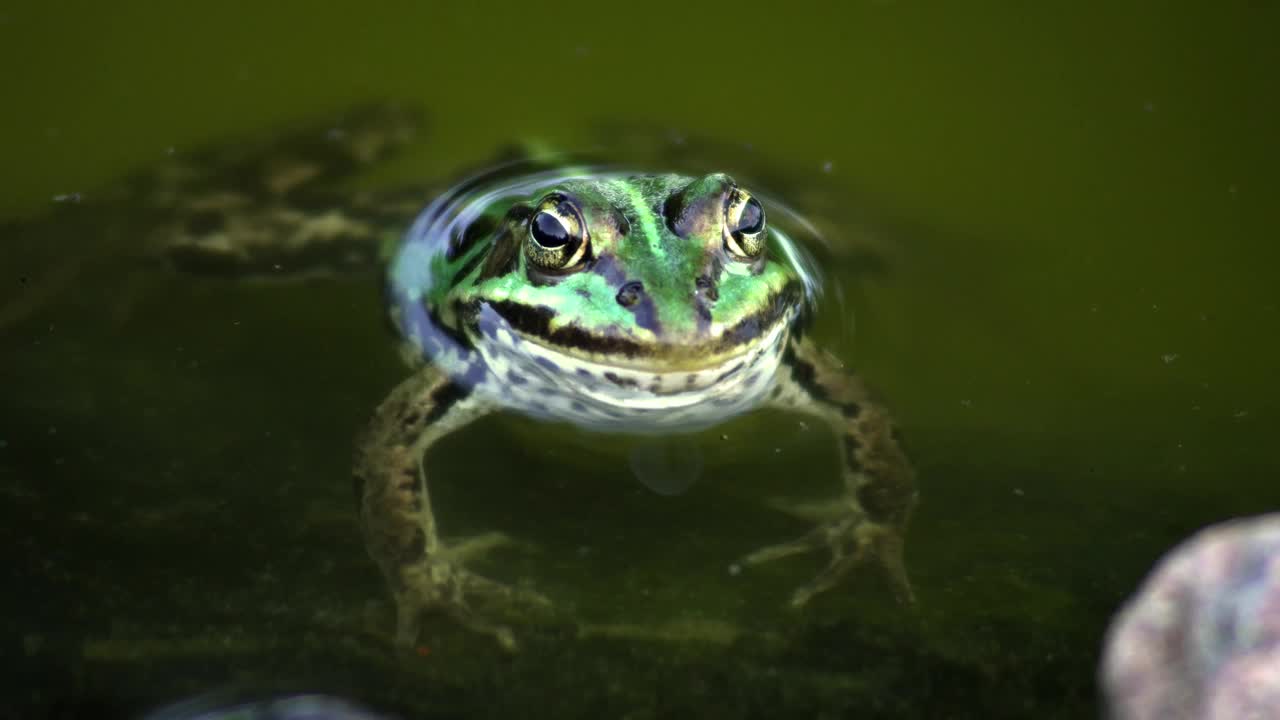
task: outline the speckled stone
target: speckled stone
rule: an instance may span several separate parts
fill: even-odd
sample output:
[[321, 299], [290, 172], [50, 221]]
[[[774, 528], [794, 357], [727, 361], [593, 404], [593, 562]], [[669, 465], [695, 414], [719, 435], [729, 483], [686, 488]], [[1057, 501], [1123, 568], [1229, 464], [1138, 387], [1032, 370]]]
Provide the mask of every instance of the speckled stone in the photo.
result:
[[1224, 523], [1202, 531], [1164, 556], [1138, 592], [1115, 617], [1107, 637], [1100, 679], [1113, 717], [1117, 720], [1222, 720], [1280, 719], [1280, 513]]

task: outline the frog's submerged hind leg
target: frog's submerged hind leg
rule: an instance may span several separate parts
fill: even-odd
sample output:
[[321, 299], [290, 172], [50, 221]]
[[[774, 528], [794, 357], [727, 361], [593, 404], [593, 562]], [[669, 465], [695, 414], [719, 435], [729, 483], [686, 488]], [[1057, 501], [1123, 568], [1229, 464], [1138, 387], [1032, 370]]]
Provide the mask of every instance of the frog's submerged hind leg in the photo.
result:
[[155, 250], [180, 270], [203, 274], [287, 278], [374, 268], [385, 229], [406, 227], [430, 196], [412, 188], [392, 193], [356, 192], [341, 185], [407, 146], [415, 137], [422, 122], [420, 111], [393, 103], [371, 103], [309, 125], [246, 142], [217, 144], [190, 152], [178, 153], [154, 170], [134, 176], [129, 184], [137, 205], [160, 212], [163, 219], [152, 232]]
[[861, 382], [806, 341], [796, 340], [786, 354], [771, 405], [808, 414], [825, 420], [841, 439], [844, 487], [843, 493], [819, 512], [819, 524], [807, 534], [792, 541], [762, 548], [741, 559], [743, 565], [753, 565], [805, 552], [828, 549], [832, 559], [816, 579], [794, 591], [790, 604], [802, 608], [812, 597], [833, 587], [855, 566], [870, 559], [884, 568], [900, 601], [908, 604], [915, 601], [903, 560], [903, 536], [917, 499], [912, 469], [896, 441], [891, 420], [883, 408], [871, 401]]
[[422, 616], [429, 611], [441, 611], [472, 630], [493, 636], [504, 649], [515, 650], [515, 639], [509, 628], [485, 620], [470, 607], [467, 599], [479, 596], [506, 602], [516, 601], [548, 606], [547, 599], [532, 591], [511, 588], [465, 570], [463, 561], [506, 541], [500, 534], [490, 534], [450, 544], [440, 540], [429, 496], [422, 456], [440, 438], [483, 415], [487, 410], [479, 401], [429, 366], [400, 384], [380, 406], [357, 450], [354, 473], [362, 503], [361, 520], [367, 547], [389, 583], [397, 608], [396, 644], [406, 646], [416, 642]]

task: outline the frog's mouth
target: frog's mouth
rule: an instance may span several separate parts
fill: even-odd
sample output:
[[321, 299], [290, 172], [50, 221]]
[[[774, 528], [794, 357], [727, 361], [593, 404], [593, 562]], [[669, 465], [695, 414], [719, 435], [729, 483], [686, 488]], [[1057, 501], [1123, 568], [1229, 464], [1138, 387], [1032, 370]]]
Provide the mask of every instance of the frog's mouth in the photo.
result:
[[650, 409], [671, 408], [698, 403], [713, 397], [734, 397], [748, 388], [761, 388], [771, 379], [780, 359], [796, 309], [792, 308], [756, 332], [727, 341], [721, 337], [716, 344], [671, 347], [642, 345], [607, 336], [602, 344], [594, 335], [590, 344], [567, 345], [548, 341], [547, 336], [524, 331], [495, 305], [486, 303], [475, 316], [474, 329], [485, 337], [477, 346], [491, 368], [500, 368], [522, 379], [531, 376], [555, 387], [571, 386], [576, 394], [603, 403]]
[[488, 342], [525, 342], [536, 346], [546, 353], [569, 358], [602, 369], [656, 374], [675, 373], [700, 373], [720, 369], [726, 371], [761, 349], [771, 345], [796, 317], [799, 308], [792, 302], [777, 302], [717, 333], [698, 338], [641, 342], [612, 327], [601, 331], [590, 331], [573, 324], [553, 326], [554, 310], [507, 301], [477, 303], [470, 315], [470, 326]]

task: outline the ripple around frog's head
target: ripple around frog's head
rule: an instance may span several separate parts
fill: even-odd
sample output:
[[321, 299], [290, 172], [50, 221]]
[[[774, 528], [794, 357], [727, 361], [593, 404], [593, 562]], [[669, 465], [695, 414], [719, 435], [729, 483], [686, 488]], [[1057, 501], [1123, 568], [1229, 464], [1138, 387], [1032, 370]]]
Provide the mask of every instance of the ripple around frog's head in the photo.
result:
[[468, 176], [440, 195], [421, 212], [400, 243], [391, 262], [387, 279], [387, 293], [392, 319], [417, 356], [435, 363], [456, 380], [471, 386], [486, 376], [483, 360], [445, 307], [444, 299], [460, 271], [459, 259], [468, 256], [467, 250], [479, 253], [474, 244], [484, 239], [486, 222], [491, 224], [494, 210], [523, 199], [539, 185], [565, 175], [565, 171], [534, 170], [526, 161], [512, 161]]
[[[391, 265], [390, 286], [393, 316], [413, 347], [462, 383], [510, 387], [531, 376], [544, 376], [545, 386], [571, 385], [576, 403], [645, 413], [683, 408], [721, 395], [725, 405], [749, 405], [770, 383], [791, 326], [816, 299], [821, 289], [811, 259], [789, 235], [791, 227], [805, 229], [804, 220], [779, 203], [766, 224], [765, 203], [721, 173], [697, 178], [672, 174], [647, 174], [590, 166], [513, 173], [506, 167], [464, 181], [430, 205], [415, 222]], [[704, 424], [709, 418], [690, 418], [690, 425]], [[635, 425], [629, 417], [613, 427]]]

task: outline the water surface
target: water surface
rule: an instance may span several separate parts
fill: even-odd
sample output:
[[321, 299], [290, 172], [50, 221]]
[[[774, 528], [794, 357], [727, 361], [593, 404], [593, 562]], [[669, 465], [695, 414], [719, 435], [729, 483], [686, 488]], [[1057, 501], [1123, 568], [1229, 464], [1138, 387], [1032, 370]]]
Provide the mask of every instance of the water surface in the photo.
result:
[[[336, 7], [194, 8], [142, 1], [112, 8], [70, 4], [0, 11], [0, 97], [6, 98], [0, 207], [0, 538], [11, 551], [2, 617], [8, 650], [0, 714], [117, 717], [226, 685], [339, 693], [412, 717], [691, 717], [1087, 717], [1096, 715], [1094, 668], [1107, 619], [1163, 550], [1205, 523], [1280, 507], [1277, 458], [1277, 195], [1276, 4], [1053, 4], [939, 8], [911, 2], [858, 2], [827, 10], [598, 4]], [[773, 165], [795, 188], [777, 188], [847, 250], [871, 247], [884, 266], [872, 273], [859, 252], [836, 253], [818, 336], [878, 388], [901, 422], [923, 497], [907, 543], [920, 608], [905, 612], [870, 571], [795, 614], [784, 599], [823, 562], [817, 556], [734, 575], [728, 565], [745, 550], [802, 533], [805, 524], [771, 508], [769, 498], [821, 497], [838, 472], [828, 438], [784, 415], [752, 415], [690, 440], [700, 456], [699, 480], [681, 494], [657, 495], [632, 477], [630, 447], [505, 417], [488, 418], [436, 448], [434, 497], [447, 536], [498, 529], [529, 542], [484, 564], [491, 575], [530, 580], [565, 606], [567, 617], [517, 626], [525, 651], [509, 659], [484, 640], [440, 622], [410, 658], [390, 649], [391, 607], [360, 542], [348, 472], [353, 435], [402, 372], [372, 274], [283, 284], [181, 275], [140, 257], [140, 213], [112, 197], [122, 177], [197, 146], [230, 142], [386, 97], [423, 105], [430, 119], [422, 142], [357, 185], [446, 178], [520, 137], [583, 146], [611, 123], [716, 140], [708, 159], [727, 169]]]

